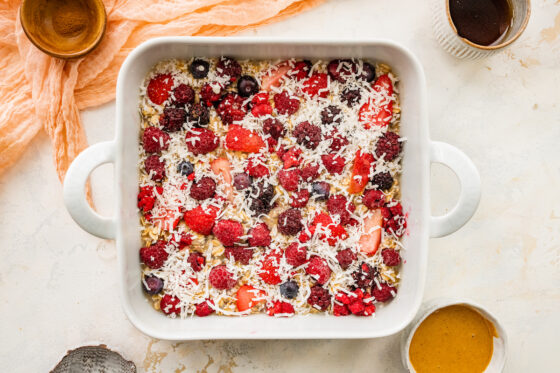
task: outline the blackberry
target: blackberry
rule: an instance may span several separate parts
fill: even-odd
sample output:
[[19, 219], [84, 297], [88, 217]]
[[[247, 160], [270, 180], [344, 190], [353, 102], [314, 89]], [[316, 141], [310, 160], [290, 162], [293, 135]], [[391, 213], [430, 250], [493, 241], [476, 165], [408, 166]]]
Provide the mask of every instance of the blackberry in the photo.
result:
[[389, 171], [386, 172], [382, 172], [374, 175], [372, 179], [372, 183], [377, 186], [377, 189], [384, 190], [384, 191], [389, 190], [392, 186], [394, 182], [394, 180]]
[[307, 121], [305, 121], [298, 124], [294, 130], [293, 135], [296, 139], [297, 143], [307, 148], [312, 150], [316, 148], [319, 144], [321, 140], [321, 129], [317, 126], [312, 124]]
[[185, 109], [181, 108], [171, 107], [166, 107], [163, 112], [159, 119], [159, 123], [166, 131], [170, 132], [174, 132], [180, 130], [186, 121], [187, 114]]
[[298, 284], [295, 281], [289, 280], [280, 285], [280, 291], [282, 295], [283, 296], [288, 299], [292, 299], [296, 297], [297, 297], [299, 288]]
[[355, 271], [352, 275], [356, 287], [364, 289], [372, 286], [376, 274], [376, 270], [371, 266], [364, 262], [360, 264], [359, 269]]
[[193, 164], [188, 161], [182, 161], [178, 164], [177, 168], [177, 172], [184, 176], [188, 176], [194, 172], [194, 168]]
[[259, 91], [259, 87], [258, 83], [254, 77], [246, 75], [243, 75], [239, 80], [237, 84], [237, 89], [240, 96], [244, 97], [248, 97], [255, 94]]
[[331, 303], [331, 296], [328, 290], [324, 288], [319, 285], [316, 285], [311, 288], [311, 291], [307, 301], [308, 304], [323, 311], [327, 310]]
[[269, 183], [265, 183], [261, 181], [261, 182], [252, 185], [251, 192], [251, 196], [257, 196], [253, 198], [250, 205], [250, 209], [253, 211], [256, 216], [263, 214], [267, 214], [272, 208], [271, 201], [274, 196], [274, 189], [273, 185]]
[[341, 100], [346, 103], [347, 107], [352, 107], [358, 103], [361, 99], [361, 92], [359, 88], [354, 88], [348, 87], [343, 90], [341, 94]]
[[263, 132], [268, 135], [270, 135], [274, 140], [278, 140], [280, 137], [284, 135], [285, 131], [284, 126], [281, 121], [275, 118], [267, 118], [263, 123]]
[[200, 103], [197, 103], [191, 106], [188, 114], [189, 122], [193, 123], [194, 127], [202, 127], [208, 125], [210, 120], [210, 116], [208, 108]]
[[375, 153], [378, 159], [384, 156], [384, 161], [392, 161], [398, 156], [401, 151], [402, 146], [399, 140], [400, 139], [399, 135], [393, 132], [387, 132], [381, 137], [380, 137], [376, 145]]
[[320, 114], [321, 118], [321, 122], [324, 124], [330, 124], [335, 123], [340, 124], [342, 118], [341, 113], [341, 109], [338, 107], [334, 105], [329, 105], [322, 110]]
[[191, 64], [189, 67], [189, 70], [195, 79], [201, 79], [205, 78], [208, 74], [209, 70], [209, 62], [201, 59], [195, 59]]
[[301, 211], [299, 209], [291, 208], [281, 213], [278, 217], [278, 231], [283, 234], [291, 236], [295, 235], [300, 232], [303, 228]]

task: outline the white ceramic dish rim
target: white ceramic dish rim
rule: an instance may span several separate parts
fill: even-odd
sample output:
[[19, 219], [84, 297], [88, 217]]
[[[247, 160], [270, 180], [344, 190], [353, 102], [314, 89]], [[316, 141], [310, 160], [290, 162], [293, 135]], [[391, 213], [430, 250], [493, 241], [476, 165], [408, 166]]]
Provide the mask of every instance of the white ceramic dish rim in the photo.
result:
[[[118, 263], [122, 280], [120, 285], [123, 307], [130, 321], [144, 333], [156, 338], [171, 340], [212, 339], [344, 338], [369, 338], [390, 335], [402, 330], [413, 318], [421, 304], [426, 269], [428, 236], [440, 237], [454, 232], [467, 222], [476, 210], [480, 197], [480, 178], [475, 166], [465, 154], [449, 144], [429, 140], [425, 83], [422, 67], [414, 55], [405, 48], [394, 42], [386, 40], [335, 40], [222, 37], [165, 37], [147, 41], [130, 53], [120, 70], [117, 85], [117, 120], [115, 140], [92, 145], [79, 155], [68, 170], [64, 186], [65, 203], [74, 220], [85, 230], [100, 237], [117, 240]], [[130, 221], [138, 220], [135, 206], [137, 186], [137, 169], [129, 157], [137, 158], [138, 132], [137, 98], [129, 93], [138, 89], [139, 81], [131, 81], [132, 77], [144, 76], [152, 64], [164, 58], [186, 58], [192, 55], [206, 56], [231, 54], [246, 58], [315, 57], [327, 58], [344, 57], [377, 57], [385, 62], [403, 68], [396, 74], [408, 77], [409, 96], [402, 104], [407, 113], [410, 131], [418, 132], [406, 147], [415, 151], [405, 149], [404, 162], [417, 162], [416, 166], [403, 171], [403, 178], [414, 182], [420, 196], [408, 202], [416, 207], [409, 218], [411, 243], [416, 247], [416, 260], [404, 266], [404, 271], [413, 271], [399, 295], [390, 305], [399, 317], [382, 316], [380, 322], [373, 318], [339, 318], [315, 316], [281, 319], [258, 315], [242, 318], [218, 317], [177, 320], [166, 318], [151, 309], [140, 289], [138, 257], [139, 237], [137, 230], [131, 235]], [[461, 192], [457, 204], [446, 215], [434, 217], [429, 214], [429, 163], [443, 163], [455, 172], [461, 184]], [[115, 163], [116, 217], [103, 217], [93, 211], [86, 202], [84, 185], [92, 170], [104, 163]], [[133, 110], [137, 118], [129, 116]]]
[[492, 358], [484, 373], [495, 373], [502, 372], [506, 362], [508, 346], [508, 339], [506, 331], [499, 321], [491, 312], [481, 305], [469, 299], [463, 298], [451, 298], [445, 297], [443, 298], [435, 298], [423, 304], [422, 308], [414, 319], [405, 330], [401, 337], [401, 359], [404, 367], [411, 373], [416, 372], [411, 363], [409, 357], [409, 351], [412, 338], [417, 329], [424, 320], [434, 312], [442, 308], [453, 305], [466, 305], [476, 310], [484, 317], [494, 324], [498, 337], [494, 337], [494, 350]]

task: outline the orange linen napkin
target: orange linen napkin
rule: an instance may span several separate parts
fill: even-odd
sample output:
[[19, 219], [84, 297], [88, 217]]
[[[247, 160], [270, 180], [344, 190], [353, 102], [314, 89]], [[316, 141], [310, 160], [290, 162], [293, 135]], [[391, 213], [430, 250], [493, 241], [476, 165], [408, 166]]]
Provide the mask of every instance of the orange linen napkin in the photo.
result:
[[24, 34], [18, 17], [20, 1], [6, 0], [0, 3], [0, 103], [0, 174], [17, 161], [31, 141], [41, 128], [45, 129], [52, 140], [54, 158], [59, 178], [63, 180], [66, 171], [72, 161], [87, 145], [85, 133], [80, 120], [79, 110], [108, 102], [114, 98], [117, 75], [121, 64], [128, 53], [140, 43], [154, 37], [169, 35], [189, 35], [206, 36], [229, 35], [240, 31], [276, 21], [298, 13], [318, 4], [324, 0], [104, 0], [108, 18], [107, 31], [102, 42], [92, 54], [78, 60], [66, 61], [50, 57], [40, 51], [29, 42]]

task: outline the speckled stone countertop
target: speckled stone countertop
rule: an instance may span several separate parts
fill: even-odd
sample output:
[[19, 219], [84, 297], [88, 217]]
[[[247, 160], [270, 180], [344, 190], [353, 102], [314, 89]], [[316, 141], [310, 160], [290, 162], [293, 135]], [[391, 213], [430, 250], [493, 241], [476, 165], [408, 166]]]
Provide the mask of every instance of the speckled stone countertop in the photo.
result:
[[[246, 33], [251, 36], [361, 37], [391, 38], [409, 47], [422, 61], [427, 76], [431, 138], [448, 142], [466, 151], [480, 170], [483, 186], [481, 205], [473, 219], [462, 230], [445, 238], [431, 240], [425, 299], [441, 296], [468, 297], [484, 305], [500, 318], [508, 332], [510, 343], [506, 372], [560, 372], [558, 333], [560, 326], [560, 60], [560, 1], [534, 0], [528, 29], [510, 49], [483, 61], [460, 61], [446, 54], [432, 37], [429, 1], [333, 0], [313, 10], [289, 20]], [[150, 339], [131, 326], [120, 306], [114, 242], [91, 237], [74, 223], [63, 205], [61, 187], [54, 170], [47, 136], [40, 133], [22, 160], [0, 179], [0, 334], [0, 362], [5, 372], [45, 372], [53, 368], [68, 349], [87, 344], [103, 342], [135, 362], [140, 372], [380, 372], [401, 372], [399, 335], [374, 340], [322, 341], [229, 341], [173, 343]], [[459, 186], [453, 174], [442, 166], [432, 167], [432, 213], [441, 214], [455, 203]], [[89, 140], [93, 143], [113, 138], [115, 105], [111, 103], [83, 114]], [[111, 166], [104, 166], [93, 173], [94, 198], [101, 213], [111, 214], [113, 200]]]

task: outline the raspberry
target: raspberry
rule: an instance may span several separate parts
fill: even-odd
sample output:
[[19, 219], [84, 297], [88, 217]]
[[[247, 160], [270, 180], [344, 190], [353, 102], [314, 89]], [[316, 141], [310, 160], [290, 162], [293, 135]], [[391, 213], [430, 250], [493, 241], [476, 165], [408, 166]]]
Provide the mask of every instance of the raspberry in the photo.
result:
[[364, 262], [360, 264], [359, 269], [352, 274], [355, 284], [359, 288], [368, 288], [373, 284], [374, 278], [376, 274], [376, 270], [367, 263]]
[[246, 189], [251, 186], [251, 182], [252, 182], [250, 175], [246, 173], [238, 173], [234, 175], [233, 179], [233, 183], [236, 190], [242, 190]]
[[210, 115], [207, 107], [200, 103], [196, 103], [190, 107], [188, 114], [188, 118], [190, 123], [191, 123], [196, 127], [201, 127], [205, 126], [209, 123], [210, 119]]
[[284, 126], [282, 122], [275, 118], [267, 118], [263, 123], [263, 132], [268, 135], [270, 135], [273, 139], [277, 140], [282, 136], [284, 135], [285, 131]]
[[225, 220], [221, 220], [217, 222], [212, 231], [213, 233], [224, 246], [233, 246], [239, 239], [239, 237], [243, 235], [244, 231], [243, 227], [240, 222], [232, 220], [227, 219]]
[[169, 92], [174, 84], [174, 80], [170, 74], [160, 74], [151, 79], [149, 83], [148, 82], [147, 93], [148, 97], [154, 104], [159, 105], [163, 104], [168, 98]]
[[362, 199], [362, 203], [367, 207], [370, 209], [376, 209], [384, 206], [385, 204], [385, 196], [382, 191], [378, 190], [369, 189], [364, 192], [364, 195]]
[[256, 105], [251, 108], [251, 112], [253, 116], [258, 117], [264, 116], [273, 114], [272, 113], [272, 107], [270, 104], [266, 103], [264, 104], [260, 104]]
[[253, 228], [249, 230], [249, 237], [248, 241], [250, 246], [263, 246], [265, 247], [270, 245], [271, 241], [270, 231], [265, 223], [259, 223]]
[[190, 189], [190, 196], [194, 199], [201, 201], [206, 199], [211, 198], [215, 195], [216, 187], [216, 182], [212, 178], [208, 177], [203, 177], [197, 182], [193, 183]]
[[401, 260], [399, 253], [396, 250], [392, 249], [383, 249], [381, 253], [383, 260], [384, 264], [388, 266], [397, 266], [400, 264]]
[[137, 204], [138, 208], [142, 210], [143, 212], [147, 212], [151, 210], [153, 207], [155, 203], [155, 199], [154, 192], [153, 188], [150, 186], [142, 186], [144, 187], [140, 187], [140, 191], [137, 198], [138, 202]]
[[278, 217], [278, 231], [285, 235], [295, 235], [302, 230], [303, 226], [302, 221], [301, 211], [297, 209], [291, 208], [281, 213]]
[[336, 152], [337, 152], [341, 149], [349, 144], [349, 142], [347, 138], [338, 133], [339, 132], [335, 130], [329, 134], [326, 138], [325, 140], [331, 140], [331, 143], [329, 147], [331, 151]]
[[301, 176], [301, 172], [299, 169], [285, 170], [283, 169], [278, 172], [277, 176], [279, 182], [285, 190], [290, 191], [297, 191], [299, 182]]
[[342, 305], [335, 303], [333, 305], [333, 315], [336, 316], [346, 316], [350, 314], [350, 312], [347, 306], [343, 304]]
[[209, 62], [201, 59], [195, 59], [191, 64], [189, 67], [189, 70], [195, 79], [201, 79], [206, 77], [209, 71]]
[[361, 101], [361, 92], [359, 88], [349, 88], [351, 87], [344, 89], [341, 94], [341, 100], [346, 103], [347, 107], [352, 107]]
[[214, 305], [214, 302], [210, 300], [206, 300], [206, 301], [200, 303], [196, 305], [195, 314], [196, 315], [200, 317], [204, 317], [214, 313], [214, 309], [210, 306], [210, 304]]
[[165, 162], [161, 160], [158, 155], [152, 155], [145, 159], [144, 163], [146, 174], [151, 175], [151, 179], [155, 181], [162, 181], [166, 174], [165, 169]]
[[278, 253], [270, 253], [262, 260], [261, 264], [261, 268], [259, 272], [259, 277], [266, 283], [272, 285], [276, 285], [280, 283], [281, 279], [277, 272], [279, 266], [278, 266], [280, 259]]
[[332, 215], [338, 215], [340, 219], [340, 223], [344, 225], [350, 221], [351, 217], [350, 215], [354, 212], [356, 208], [354, 204], [348, 201], [346, 197], [342, 195], [331, 195], [327, 202], [327, 208], [328, 212]]
[[348, 59], [337, 59], [329, 62], [327, 66], [327, 70], [330, 77], [334, 80], [336, 80], [342, 83], [346, 82], [347, 79], [350, 78], [356, 74], [358, 69], [357, 63], [355, 61]]
[[192, 87], [186, 84], [180, 84], [174, 89], [173, 94], [175, 98], [175, 102], [179, 103], [180, 104], [188, 104], [193, 102], [195, 97], [195, 93]]
[[159, 119], [159, 123], [165, 130], [169, 132], [173, 132], [177, 131], [181, 129], [186, 120], [187, 115], [185, 109], [181, 108], [170, 107], [166, 107], [163, 112]]
[[187, 259], [187, 261], [193, 270], [193, 271], [198, 272], [202, 270], [204, 266], [206, 261], [204, 256], [198, 252], [194, 252], [190, 253]]
[[398, 203], [390, 208], [384, 207], [381, 210], [383, 218], [383, 225], [385, 231], [398, 237], [401, 237], [404, 233], [407, 226], [407, 222], [402, 210], [402, 204]]
[[302, 208], [306, 206], [308, 202], [310, 197], [310, 192], [306, 189], [301, 189], [303, 190], [296, 191], [294, 195], [291, 196], [290, 202], [290, 206], [296, 208]]
[[294, 64], [294, 66], [289, 73], [290, 76], [294, 77], [298, 81], [308, 77], [310, 72], [312, 68], [312, 64], [311, 61], [307, 60], [302, 60], [304, 61], [299, 61]]
[[253, 250], [249, 248], [235, 246], [233, 247], [226, 247], [224, 252], [224, 256], [232, 258], [236, 261], [244, 265], [248, 265], [253, 255]]
[[314, 73], [313, 75], [303, 82], [304, 88], [301, 90], [310, 97], [318, 96], [322, 98], [326, 98], [329, 94], [328, 87], [328, 78], [327, 74], [323, 73]]
[[224, 88], [220, 83], [214, 82], [212, 83], [207, 83], [202, 86], [200, 90], [200, 94], [201, 102], [203, 102], [209, 107], [216, 103], [221, 99], [221, 95]]
[[269, 104], [269, 96], [267, 92], [261, 92], [257, 94], [251, 99], [251, 104], [256, 106], [257, 105], [265, 104]]
[[142, 144], [145, 151], [149, 153], [158, 153], [162, 150], [166, 150], [169, 145], [170, 136], [166, 133], [159, 129], [155, 127], [149, 127], [144, 130], [142, 140]]
[[183, 249], [191, 244], [193, 240], [193, 237], [189, 234], [184, 233], [180, 235], [179, 240], [177, 243], [178, 247], [179, 250], [183, 250]]
[[379, 287], [375, 286], [373, 286], [372, 290], [372, 294], [376, 301], [381, 302], [385, 302], [393, 298], [393, 293], [397, 294], [397, 289], [385, 283], [381, 283], [380, 282]]
[[220, 103], [216, 110], [221, 119], [223, 123], [228, 125], [232, 123], [237, 121], [241, 121], [245, 116], [247, 112], [243, 102], [245, 101], [242, 97], [235, 93], [228, 93]]
[[212, 231], [218, 211], [218, 207], [211, 206], [206, 209], [202, 208], [202, 205], [195, 208], [184, 213], [184, 218], [185, 224], [192, 230], [197, 233], [204, 235], [209, 235]]
[[146, 247], [142, 247], [140, 250], [140, 258], [143, 263], [152, 269], [156, 269], [161, 268], [168, 257], [168, 254], [166, 250], [168, 244], [165, 240], [160, 240], [150, 246]]
[[342, 120], [341, 109], [338, 107], [334, 105], [329, 105], [322, 110], [320, 114], [321, 118], [321, 122], [324, 124], [330, 124], [335, 123], [340, 124], [341, 120]]
[[160, 302], [160, 308], [164, 314], [169, 315], [174, 314], [172, 315], [176, 315], [180, 314], [181, 310], [180, 305], [179, 307], [180, 299], [176, 297], [169, 294], [165, 294], [162, 298]]
[[258, 178], [268, 176], [270, 172], [266, 165], [263, 162], [262, 157], [257, 156], [255, 157], [249, 157], [246, 169], [246, 171], [249, 176]]
[[345, 159], [342, 157], [334, 153], [329, 154], [323, 155], [322, 154], [321, 159], [325, 167], [329, 173], [334, 174], [341, 174], [344, 168], [345, 164]]
[[188, 131], [186, 135], [186, 142], [188, 150], [195, 155], [206, 154], [216, 149], [219, 144], [219, 140], [216, 136], [213, 131], [203, 128], [195, 128]]
[[273, 198], [275, 193], [274, 188], [270, 183], [259, 182], [252, 185], [251, 196], [254, 196], [251, 202], [250, 209], [254, 212], [256, 216], [263, 214], [267, 214], [272, 207], [271, 202]]
[[365, 310], [365, 306], [362, 300], [356, 300], [348, 305], [348, 309], [354, 314], [359, 314]]
[[318, 178], [319, 174], [319, 165], [315, 164], [308, 164], [301, 168], [301, 176], [303, 181], [307, 182], [311, 182]]
[[291, 115], [296, 112], [299, 108], [299, 98], [292, 96], [286, 91], [281, 92], [274, 95], [274, 106], [279, 115]]
[[312, 124], [307, 121], [305, 121], [298, 124], [293, 131], [293, 135], [296, 139], [297, 143], [309, 149], [314, 150], [319, 144], [321, 140], [321, 129], [317, 126]]
[[234, 59], [229, 57], [221, 57], [216, 65], [216, 72], [218, 76], [224, 77], [228, 77], [230, 83], [236, 81], [240, 76], [242, 72], [242, 68], [238, 62]]
[[225, 265], [217, 265], [211, 269], [208, 278], [211, 285], [215, 288], [221, 290], [229, 290], [234, 286], [237, 281], [234, 279], [233, 274], [228, 271]]
[[347, 248], [337, 252], [336, 257], [337, 260], [342, 269], [344, 270], [348, 269], [353, 262], [357, 259], [357, 256], [351, 249]]
[[331, 302], [331, 296], [328, 290], [324, 288], [319, 285], [316, 285], [310, 288], [310, 294], [307, 300], [307, 303], [314, 307], [319, 309], [323, 311], [327, 310]]
[[285, 252], [286, 262], [294, 267], [299, 267], [307, 262], [307, 249], [303, 246], [299, 246], [298, 242], [292, 242], [287, 248], [286, 246]]
[[306, 273], [315, 279], [318, 284], [322, 285], [326, 283], [329, 279], [332, 271], [328, 265], [327, 261], [325, 259], [318, 256], [314, 256], [310, 258], [308, 266], [306, 268]]
[[394, 182], [394, 180], [390, 173], [391, 172], [385, 171], [387, 172], [383, 172], [375, 174], [372, 179], [372, 182], [375, 187], [376, 185], [378, 189], [383, 190], [389, 190], [392, 186]]
[[300, 158], [299, 158], [302, 152], [300, 148], [293, 147], [283, 154], [281, 158], [283, 162], [283, 168], [286, 169], [299, 166], [300, 162]]
[[387, 161], [392, 161], [398, 156], [401, 151], [402, 145], [400, 141], [399, 142], [400, 137], [396, 133], [387, 131], [377, 142], [375, 153], [378, 159], [382, 157]]
[[294, 308], [290, 303], [281, 301], [276, 301], [271, 308], [268, 309], [267, 312], [269, 316], [273, 316], [277, 314], [285, 315], [294, 314], [295, 312]]

